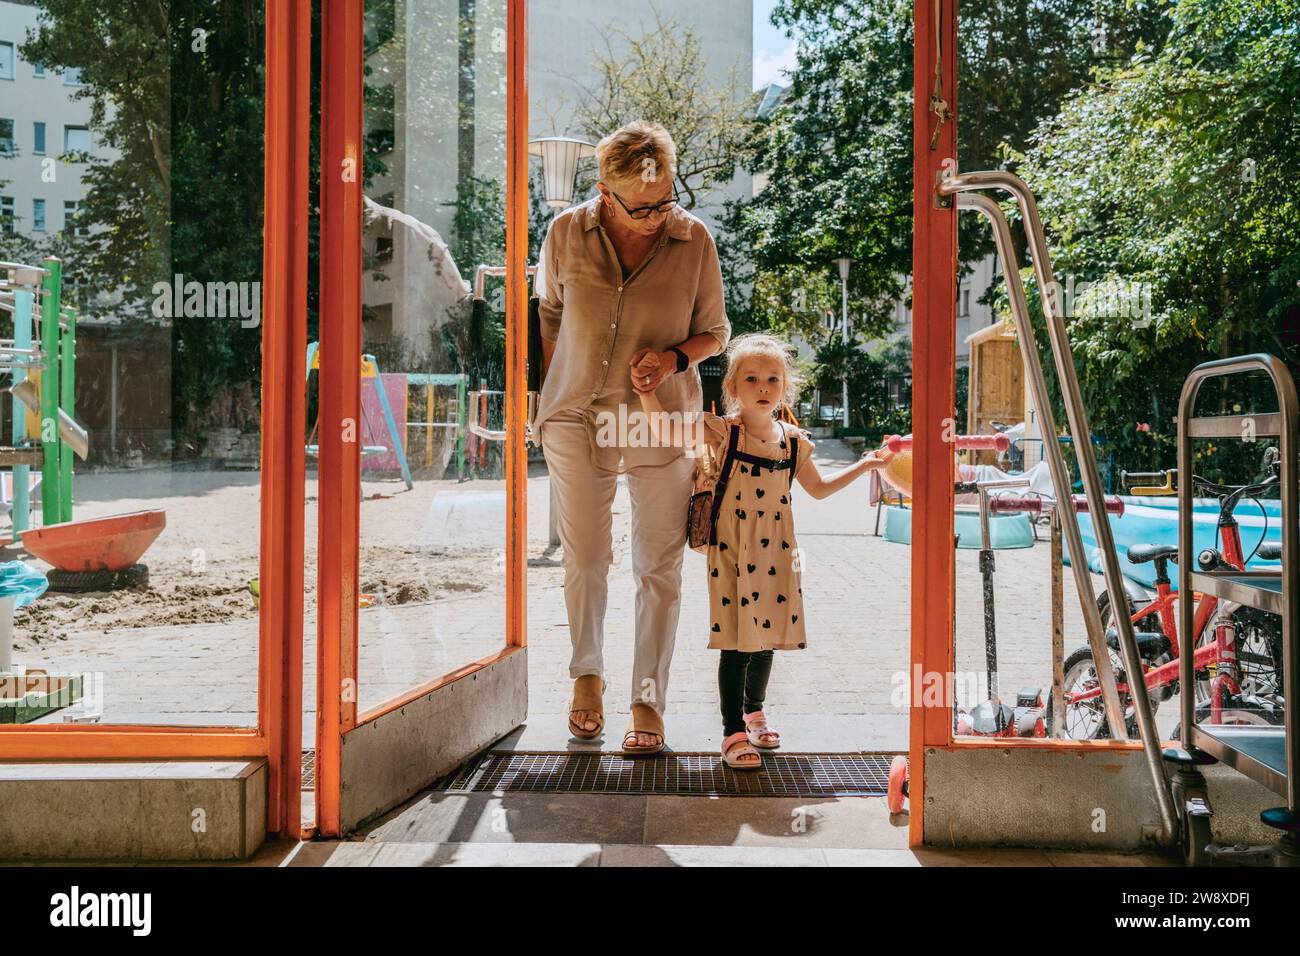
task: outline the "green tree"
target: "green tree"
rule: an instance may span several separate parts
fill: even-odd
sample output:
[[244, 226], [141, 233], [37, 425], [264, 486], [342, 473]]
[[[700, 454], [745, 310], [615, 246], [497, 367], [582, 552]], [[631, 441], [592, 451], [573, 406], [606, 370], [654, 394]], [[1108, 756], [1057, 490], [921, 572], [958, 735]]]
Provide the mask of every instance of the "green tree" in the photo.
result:
[[[89, 101], [95, 138], [114, 158], [92, 158], [83, 177], [87, 190], [78, 221], [89, 231], [67, 273], [103, 293], [92, 306], [98, 316], [115, 315], [128, 326], [152, 323], [153, 284], [170, 281], [176, 272], [198, 282], [257, 282], [261, 276], [262, 246], [263, 25], [261, 5], [241, 0], [100, 3], [95, 0], [43, 0], [38, 28], [22, 47], [22, 56], [52, 69], [80, 69], [83, 84], [75, 95]], [[173, 423], [181, 447], [200, 447], [202, 431], [218, 410], [229, 425], [257, 428], [261, 328], [243, 328], [238, 320], [180, 318], [171, 320]]]
[[693, 26], [681, 27], [674, 19], [664, 20], [656, 9], [654, 27], [641, 35], [618, 29], [601, 34], [605, 50], [592, 53], [599, 82], [575, 108], [576, 120], [590, 138], [597, 139], [638, 118], [660, 123], [672, 134], [677, 151], [677, 185], [685, 208], [694, 208], [708, 190], [732, 179], [740, 151], [749, 133], [750, 121], [756, 102], [746, 92], [737, 63], [730, 65], [726, 81], [717, 85], [706, 79], [710, 68], [703, 54], [698, 33]]
[[745, 160], [750, 171], [767, 179], [754, 199], [733, 205], [727, 220], [732, 236], [725, 249], [732, 280], [744, 278], [747, 258], [754, 292], [749, 309], [736, 308], [737, 325], [793, 331], [816, 343], [824, 336], [821, 319], [829, 298], [838, 312], [839, 280], [831, 261], [843, 255], [854, 259], [848, 283], [854, 334], [868, 339], [884, 332], [910, 266], [911, 3], [904, 0], [855, 0], [843, 4], [824, 0], [787, 0], [774, 10], [772, 22], [800, 38], [798, 64], [783, 99], [758, 125]]
[[[1296, 0], [1179, 0], [1172, 10], [1168, 40], [1156, 55], [1142, 54], [1100, 73], [1095, 83], [1067, 100], [1059, 115], [1040, 126], [1021, 162], [1024, 176], [1038, 195], [1059, 280], [1065, 285], [1070, 335], [1094, 432], [1107, 435], [1128, 468], [1171, 463], [1176, 406], [1183, 379], [1193, 366], [1208, 359], [1260, 350], [1293, 358], [1300, 324], [1300, 208], [1294, 183], [1295, 157], [1300, 154], [1300, 8]], [[1250, 406], [1255, 397], [1240, 381], [1207, 390], [1208, 402], [1222, 412]]]
[[[726, 218], [731, 237], [721, 243], [727, 276], [734, 284], [728, 308], [739, 327], [789, 329], [820, 342], [820, 290], [839, 281], [831, 261], [844, 254], [854, 259], [848, 282], [854, 331], [860, 341], [880, 336], [890, 328], [892, 313], [911, 268], [912, 180], [912, 3], [907, 0], [785, 0], [773, 11], [772, 22], [799, 40], [798, 61], [780, 105], [759, 123], [746, 162], [753, 173], [766, 176], [766, 185], [753, 200], [735, 204]], [[991, 0], [960, 10], [959, 89], [959, 155], [962, 169], [995, 167], [1026, 144], [1037, 124], [1054, 115], [1065, 95], [1086, 82], [1092, 69], [1159, 37], [1161, 0]], [[963, 217], [961, 261], [977, 260], [991, 249], [991, 237], [970, 217]], [[772, 288], [803, 289], [802, 296], [772, 297]], [[752, 301], [739, 291], [751, 284]]]

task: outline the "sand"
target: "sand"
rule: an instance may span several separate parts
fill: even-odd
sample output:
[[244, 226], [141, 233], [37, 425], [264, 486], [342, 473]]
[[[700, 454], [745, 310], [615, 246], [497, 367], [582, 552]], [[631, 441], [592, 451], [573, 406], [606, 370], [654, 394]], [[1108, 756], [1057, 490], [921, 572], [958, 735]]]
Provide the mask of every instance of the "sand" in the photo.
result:
[[[260, 487], [257, 472], [152, 468], [126, 471], [84, 473], [76, 476], [74, 514], [77, 520], [148, 509], [164, 509], [168, 525], [141, 560], [150, 568], [147, 588], [80, 594], [48, 594], [15, 615], [15, 639], [19, 648], [65, 639], [72, 632], [224, 622], [258, 615], [249, 583], [259, 575]], [[487, 589], [504, 564], [504, 481], [419, 481], [409, 492], [400, 481], [364, 481], [361, 508], [362, 537], [360, 591], [389, 606], [428, 601]], [[306, 483], [305, 604], [314, 605], [317, 540], [317, 483], [313, 474]], [[4, 560], [24, 560], [45, 571], [50, 566], [12, 545], [4, 550]], [[553, 576], [557, 569], [548, 561], [534, 563], [529, 575]], [[530, 545], [531, 555], [546, 550], [543, 537]]]

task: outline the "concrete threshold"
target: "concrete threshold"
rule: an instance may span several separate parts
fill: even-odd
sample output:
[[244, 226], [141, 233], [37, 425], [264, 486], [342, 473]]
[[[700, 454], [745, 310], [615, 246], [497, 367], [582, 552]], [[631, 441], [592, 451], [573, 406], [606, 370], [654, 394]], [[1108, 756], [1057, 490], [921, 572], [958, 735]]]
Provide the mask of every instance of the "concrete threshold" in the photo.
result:
[[264, 759], [248, 761], [178, 761], [24, 762], [0, 763], [0, 859], [7, 861], [113, 861], [124, 862], [245, 860], [257, 850], [266, 836], [267, 766]]

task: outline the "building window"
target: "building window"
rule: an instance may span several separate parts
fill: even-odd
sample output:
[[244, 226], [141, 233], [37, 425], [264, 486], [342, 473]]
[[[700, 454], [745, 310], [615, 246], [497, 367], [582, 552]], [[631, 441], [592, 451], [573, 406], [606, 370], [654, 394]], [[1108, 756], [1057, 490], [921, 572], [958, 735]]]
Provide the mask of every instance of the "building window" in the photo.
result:
[[88, 233], [88, 229], [78, 223], [80, 204], [78, 201], [65, 200], [63, 205], [64, 207], [64, 229], [74, 229], [77, 236], [86, 236]]
[[14, 44], [10, 42], [0, 42], [0, 79], [14, 80], [15, 51]]
[[970, 316], [970, 288], [967, 286], [962, 286], [960, 290], [959, 307], [959, 317], [965, 318]]
[[14, 120], [4, 118], [0, 118], [0, 155], [11, 155], [15, 153], [14, 130]]
[[66, 67], [62, 73], [64, 85], [82, 85], [82, 80], [81, 78], [82, 72], [80, 68], [72, 67]]
[[11, 235], [14, 233], [14, 201], [13, 197], [5, 196], [0, 196], [0, 233]]
[[46, 232], [46, 200], [36, 197], [33, 201], [33, 231]]
[[46, 149], [46, 124], [43, 122], [34, 122], [34, 139], [33, 152], [39, 154], [44, 154]]
[[35, 77], [42, 78], [46, 75], [44, 65], [40, 63], [33, 63], [33, 72]]
[[87, 127], [73, 126], [64, 126], [64, 153], [88, 153], [91, 148], [90, 132]]

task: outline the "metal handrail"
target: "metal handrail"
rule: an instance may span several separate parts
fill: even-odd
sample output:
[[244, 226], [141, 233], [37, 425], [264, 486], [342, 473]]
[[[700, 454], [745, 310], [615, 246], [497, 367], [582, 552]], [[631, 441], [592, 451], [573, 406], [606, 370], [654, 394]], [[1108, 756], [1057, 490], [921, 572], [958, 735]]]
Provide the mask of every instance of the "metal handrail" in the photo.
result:
[[[496, 266], [481, 264], [475, 270], [473, 289], [473, 298], [482, 300], [485, 296], [486, 276], [504, 276], [508, 274], [507, 266]], [[535, 276], [537, 269], [536, 265], [526, 266], [526, 275]]]
[[[1026, 369], [1046, 434], [1057, 433], [1052, 407], [1041, 367], [1009, 227], [999, 205], [989, 197], [970, 194], [975, 189], [1003, 189], [1016, 197], [1024, 220], [1060, 386], [1072, 435], [1091, 435], [1050, 265], [1045, 236], [1032, 193], [1019, 177], [1004, 171], [957, 174], [941, 181], [937, 189], [942, 196], [958, 196], [958, 207], [976, 209], [990, 220], [998, 247]], [[1127, 740], [1127, 731], [1076, 513], [1067, 507], [1061, 520], [1112, 738]], [[1160, 743], [1149, 699], [1139, 676], [1144, 673], [1131, 622], [1125, 614], [1114, 615], [1124, 665], [1129, 681], [1140, 736], [1161, 819], [1160, 843], [1171, 843], [1177, 830], [1171, 789], [1164, 772]], [[1110, 595], [1126, 594], [1113, 535], [1104, 507], [1104, 495], [1091, 440], [1073, 443], [1103, 567], [1105, 581]], [[1058, 500], [1069, 500], [1071, 485], [1058, 442], [1043, 442]]]
[[[1296, 425], [1300, 418], [1300, 407], [1294, 382], [1284, 363], [1274, 355], [1259, 353], [1207, 362], [1196, 367], [1185, 380], [1179, 402], [1178, 433], [1178, 468], [1181, 475], [1193, 474], [1192, 449], [1188, 429], [1192, 426], [1195, 401], [1202, 385], [1207, 379], [1261, 370], [1270, 376], [1279, 401], [1280, 430], [1279, 440], [1281, 472], [1279, 486], [1282, 532], [1282, 572], [1283, 684], [1287, 806], [1293, 815], [1297, 809], [1297, 769], [1300, 765], [1300, 739], [1297, 735], [1296, 693], [1300, 692], [1300, 580], [1300, 490], [1297, 469]], [[1179, 593], [1192, 594], [1192, 580], [1194, 481], [1181, 481], [1178, 493], [1179, 519]], [[1191, 655], [1194, 601], [1179, 601], [1180, 686], [1190, 689], [1194, 676]], [[1180, 703], [1184, 749], [1190, 750], [1195, 722], [1195, 696], [1185, 690]]]
[[[987, 196], [970, 193], [958, 194], [958, 207], [977, 210], [990, 221], [1007, 285], [1011, 309], [1030, 386], [1045, 434], [1056, 435], [1055, 416], [1039, 356], [1023, 287], [1018, 270], [1010, 265], [1017, 262], [1008, 224], [998, 204]], [[1062, 531], [1067, 544], [1089, 641], [1097, 670], [1109, 726], [1125, 728], [1122, 710], [1096, 601], [1077, 515], [1067, 508], [1068, 516], [1062, 523]], [[1042, 450], [1049, 467], [1058, 501], [1067, 500], [1072, 493], [1072, 484], [1059, 442], [1045, 442]]]

